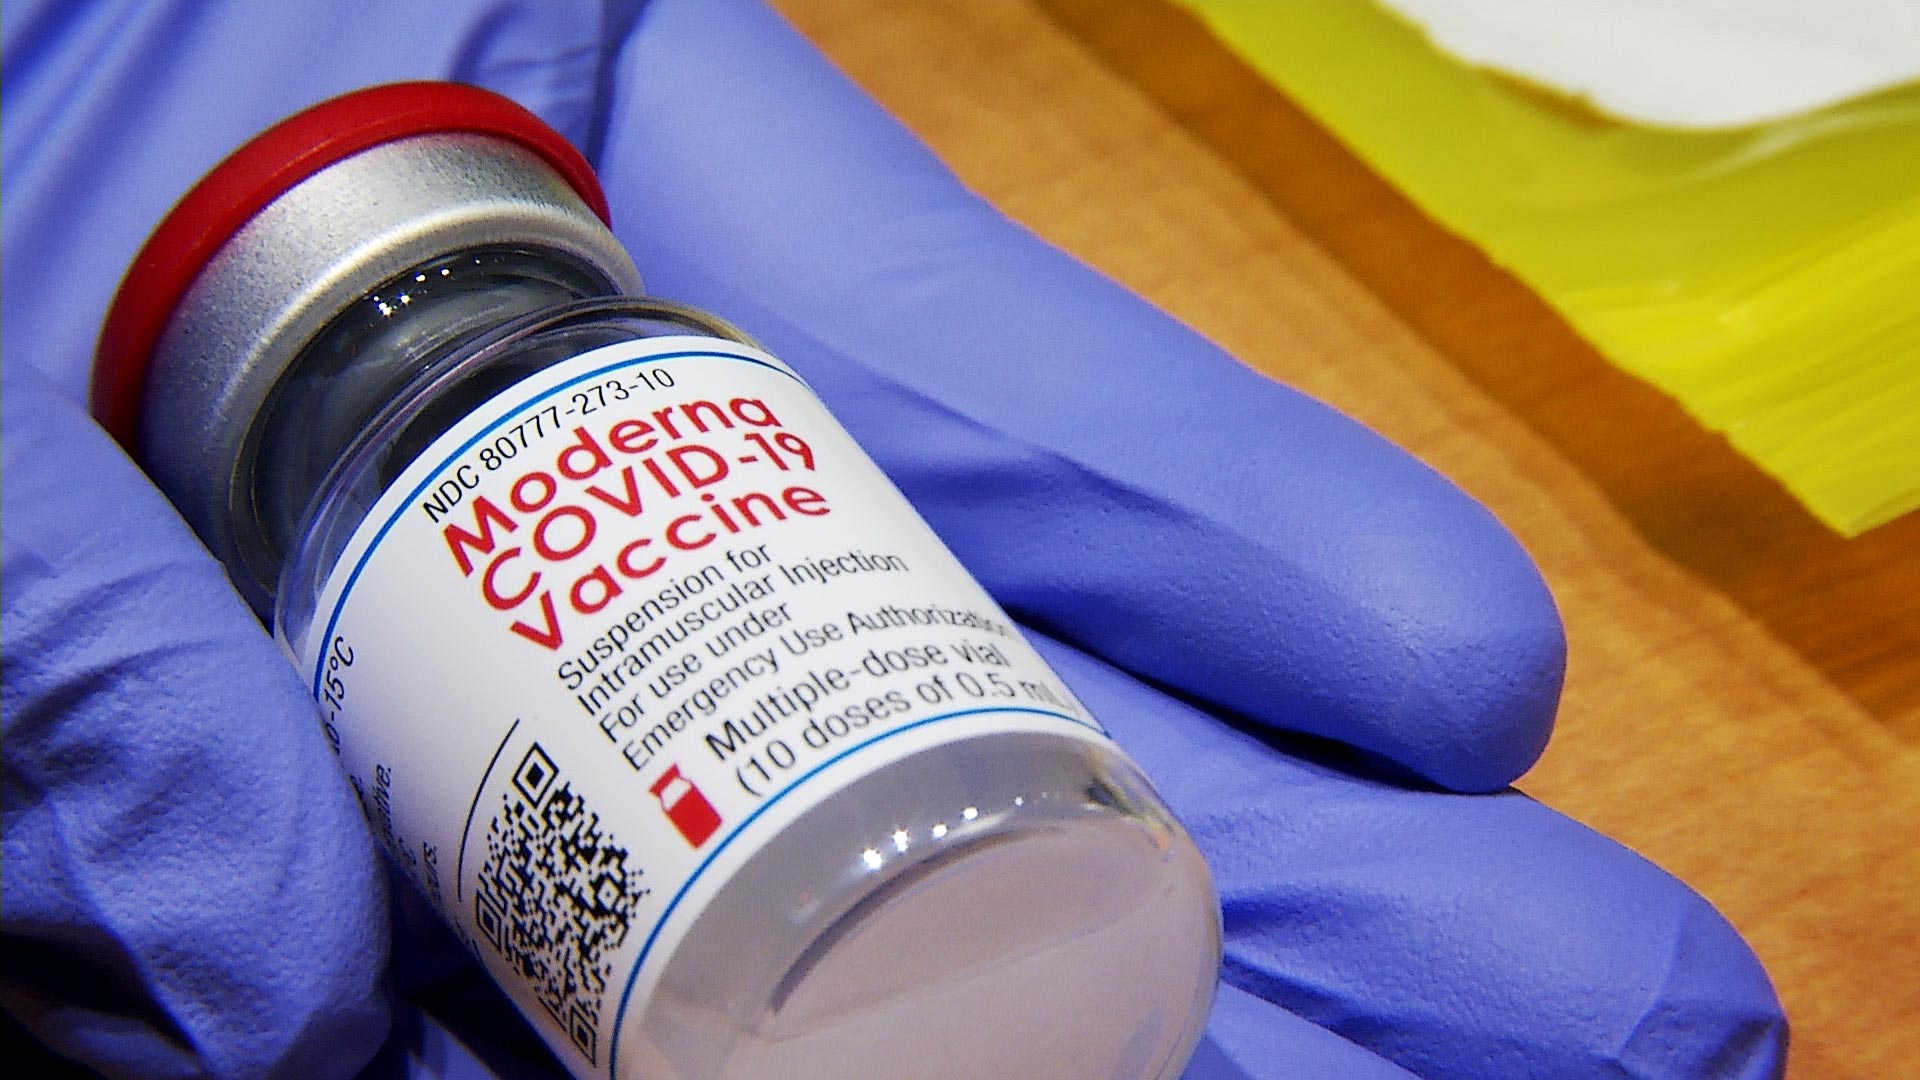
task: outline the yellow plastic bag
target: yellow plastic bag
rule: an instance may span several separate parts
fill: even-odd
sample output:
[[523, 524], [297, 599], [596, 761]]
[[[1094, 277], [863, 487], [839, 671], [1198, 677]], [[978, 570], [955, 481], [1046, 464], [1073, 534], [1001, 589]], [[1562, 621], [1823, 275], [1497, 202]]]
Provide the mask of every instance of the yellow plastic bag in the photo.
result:
[[1478, 245], [1535, 291], [1616, 364], [1676, 397], [1695, 417], [1784, 484], [1828, 526], [1852, 536], [1920, 505], [1920, 83], [1785, 119], [1720, 132], [1659, 129], [1610, 120], [1571, 99], [1456, 62], [1391, 13], [1361, 0], [1182, 0], [1234, 51], [1328, 127], [1436, 220]]

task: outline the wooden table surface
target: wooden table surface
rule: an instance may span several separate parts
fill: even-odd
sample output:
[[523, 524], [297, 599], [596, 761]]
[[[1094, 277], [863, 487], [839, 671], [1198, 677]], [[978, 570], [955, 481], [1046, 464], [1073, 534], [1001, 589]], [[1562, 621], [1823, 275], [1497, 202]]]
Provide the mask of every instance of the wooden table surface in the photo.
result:
[[1521, 788], [1650, 856], [1707, 895], [1751, 941], [1773, 976], [1794, 1027], [1790, 1077], [1883, 1080], [1920, 1069], [1920, 514], [1845, 542], [1824, 531], [1779, 489], [1660, 396], [1609, 367], [1522, 287], [1424, 217], [1164, 0], [778, 0], [778, 6], [856, 80], [924, 138], [966, 182], [1020, 221], [1202, 331], [1248, 363], [1355, 416], [1436, 467], [1493, 509], [1532, 551], [1556, 594], [1568, 627], [1571, 663], [1556, 740]]

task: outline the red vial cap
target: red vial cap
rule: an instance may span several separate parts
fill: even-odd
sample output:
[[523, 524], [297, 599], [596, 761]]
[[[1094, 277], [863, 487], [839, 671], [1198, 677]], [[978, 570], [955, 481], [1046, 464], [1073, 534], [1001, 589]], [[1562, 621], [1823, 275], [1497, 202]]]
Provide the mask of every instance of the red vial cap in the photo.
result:
[[598, 217], [610, 219], [605, 196], [590, 164], [571, 143], [529, 111], [499, 94], [463, 84], [427, 81], [390, 84], [351, 92], [300, 112], [255, 137], [214, 168], [175, 205], [135, 257], [109, 309], [97, 347], [91, 385], [91, 408], [96, 418], [125, 448], [135, 449], [145, 379], [152, 353], [179, 300], [229, 238], [282, 194], [326, 167], [377, 145], [422, 134], [470, 131], [507, 139], [538, 155], [558, 172]]

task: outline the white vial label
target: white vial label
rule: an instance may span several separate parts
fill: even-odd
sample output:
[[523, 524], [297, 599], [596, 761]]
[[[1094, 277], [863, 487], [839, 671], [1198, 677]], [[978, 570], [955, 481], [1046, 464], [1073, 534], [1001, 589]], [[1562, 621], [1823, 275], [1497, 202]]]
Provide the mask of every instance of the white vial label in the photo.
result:
[[721, 339], [675, 336], [613, 344], [547, 368], [489, 400], [440, 436], [386, 489], [334, 566], [299, 658], [374, 830], [578, 1075], [610, 1074], [620, 1066], [622, 1021], [641, 1005], [686, 927], [730, 872], [795, 818], [857, 776], [946, 741], [1017, 729], [1104, 739], [1101, 729], [792, 370], [766, 353]]

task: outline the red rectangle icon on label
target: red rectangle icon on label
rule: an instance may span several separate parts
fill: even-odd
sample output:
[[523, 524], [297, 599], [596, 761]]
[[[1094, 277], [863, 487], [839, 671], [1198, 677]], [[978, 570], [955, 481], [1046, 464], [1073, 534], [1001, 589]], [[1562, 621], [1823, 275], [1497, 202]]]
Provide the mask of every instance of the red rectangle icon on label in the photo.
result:
[[651, 786], [650, 791], [658, 800], [672, 823], [692, 847], [698, 848], [717, 831], [722, 820], [711, 803], [693, 783], [681, 776], [677, 765], [673, 765]]

